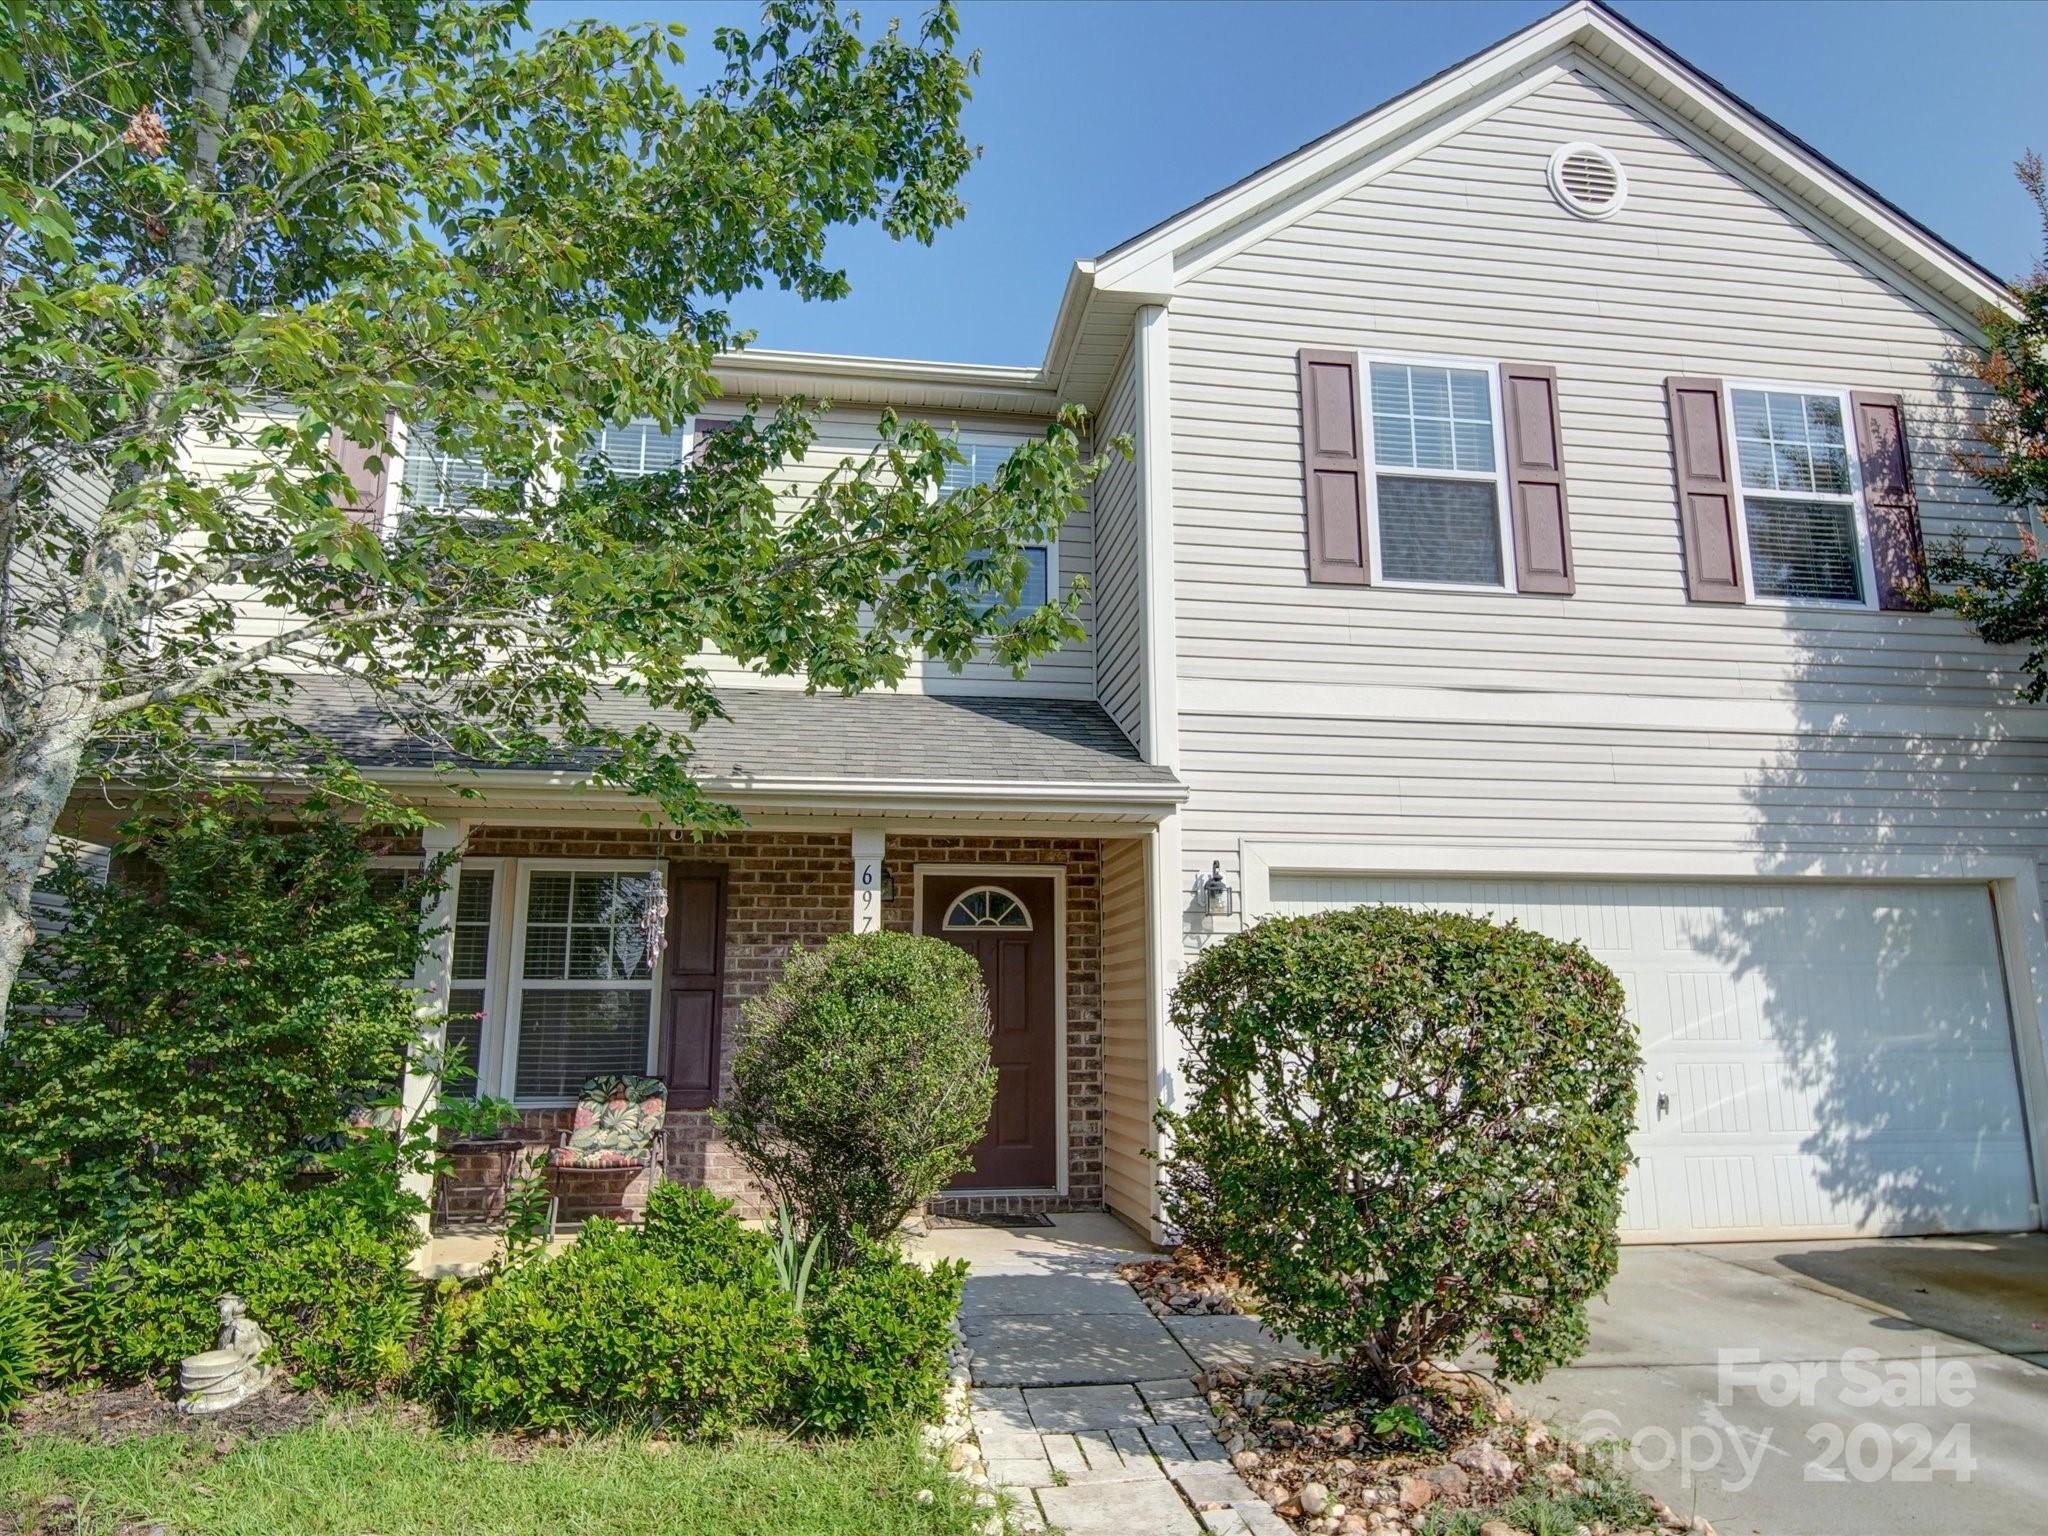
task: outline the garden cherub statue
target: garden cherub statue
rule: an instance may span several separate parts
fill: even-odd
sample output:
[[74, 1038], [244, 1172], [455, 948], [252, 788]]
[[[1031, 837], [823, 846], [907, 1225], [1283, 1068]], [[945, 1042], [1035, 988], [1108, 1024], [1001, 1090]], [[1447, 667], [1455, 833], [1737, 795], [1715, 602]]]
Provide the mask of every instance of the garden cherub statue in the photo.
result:
[[244, 1303], [234, 1294], [224, 1294], [219, 1301], [220, 1330], [216, 1349], [183, 1359], [180, 1370], [181, 1412], [195, 1414], [217, 1413], [233, 1407], [254, 1395], [269, 1381], [271, 1368], [262, 1358], [273, 1342], [265, 1330], [248, 1316]]

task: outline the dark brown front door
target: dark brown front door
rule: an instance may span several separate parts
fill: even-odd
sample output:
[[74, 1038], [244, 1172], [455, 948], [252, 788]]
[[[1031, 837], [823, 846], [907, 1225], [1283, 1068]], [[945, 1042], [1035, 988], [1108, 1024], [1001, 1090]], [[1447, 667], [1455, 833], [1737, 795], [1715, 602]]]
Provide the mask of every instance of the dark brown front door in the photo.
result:
[[726, 881], [723, 866], [688, 863], [671, 865], [665, 963], [666, 975], [660, 1072], [670, 1087], [670, 1108], [703, 1108], [715, 1102], [719, 1081], [722, 1028]]
[[924, 881], [922, 931], [959, 946], [977, 959], [988, 990], [997, 1088], [989, 1126], [972, 1152], [974, 1167], [955, 1181], [953, 1188], [1052, 1188], [1057, 1181], [1057, 1087], [1054, 954], [1055, 882], [1050, 877], [926, 874]]

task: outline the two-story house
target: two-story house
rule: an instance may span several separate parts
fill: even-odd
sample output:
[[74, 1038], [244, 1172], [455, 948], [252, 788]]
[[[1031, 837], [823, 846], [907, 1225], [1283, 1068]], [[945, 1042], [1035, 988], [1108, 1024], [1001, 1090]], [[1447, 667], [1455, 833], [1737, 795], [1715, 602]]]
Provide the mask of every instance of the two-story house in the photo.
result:
[[[1042, 557], [1046, 592], [1088, 581], [1087, 637], [1029, 675], [933, 669], [896, 693], [837, 699], [733, 671], [729, 721], [703, 731], [696, 766], [751, 826], [700, 846], [640, 828], [637, 806], [584, 788], [563, 763], [485, 771], [483, 802], [455, 800], [404, 744], [330, 712], [369, 766], [446, 814], [435, 844], [463, 850], [435, 973], [488, 1087], [556, 1115], [588, 1073], [651, 1068], [671, 1084], [670, 1177], [736, 1189], [739, 1175], [709, 1126], [743, 1002], [771, 981], [787, 946], [874, 923], [940, 935], [977, 953], [990, 983], [1000, 1084], [992, 1126], [951, 1200], [967, 1211], [1102, 1206], [1155, 1231], [1152, 1111], [1176, 1092], [1168, 996], [1186, 956], [1264, 915], [1387, 900], [1491, 913], [1584, 942], [1626, 982], [1645, 1057], [1628, 1226], [1638, 1236], [1697, 1239], [2036, 1227], [2048, 1168], [2047, 947], [2038, 876], [2048, 837], [2048, 713], [2014, 706], [2010, 659], [1910, 598], [1923, 539], [2010, 537], [2013, 523], [1953, 466], [1974, 401], [1960, 356], [2000, 281], [1615, 14], [1581, 0], [1072, 271], [1042, 365], [1020, 369], [759, 352], [728, 360], [725, 397], [826, 396], [840, 446], [856, 452], [884, 406], [958, 426], [977, 475], [1071, 400], [1137, 445]], [[378, 516], [463, 484], [423, 422], [390, 483], [364, 488]], [[691, 437], [628, 427], [604, 445], [618, 466], [674, 462]], [[668, 888], [668, 941], [655, 954], [635, 935], [653, 883]]]

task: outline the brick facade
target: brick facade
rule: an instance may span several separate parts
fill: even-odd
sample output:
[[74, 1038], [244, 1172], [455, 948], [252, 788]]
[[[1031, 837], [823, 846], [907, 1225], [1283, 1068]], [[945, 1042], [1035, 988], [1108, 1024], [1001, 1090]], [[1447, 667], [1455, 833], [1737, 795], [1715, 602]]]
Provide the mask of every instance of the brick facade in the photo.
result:
[[[885, 858], [898, 890], [884, 908], [884, 924], [895, 931], [915, 929], [915, 866], [949, 863], [1062, 865], [1065, 870], [1067, 1193], [1065, 1197], [960, 1196], [942, 1201], [938, 1208], [957, 1214], [1100, 1207], [1103, 1200], [1103, 1093], [1099, 844], [1092, 839], [890, 834]], [[791, 944], [815, 946], [850, 927], [852, 900], [851, 842], [846, 832], [748, 831], [698, 844], [668, 842], [666, 857], [722, 864], [728, 873], [722, 1083], [728, 1084], [743, 1005], [773, 983]], [[471, 832], [466, 851], [476, 856], [648, 860], [653, 844], [644, 830], [479, 828]], [[704, 1111], [675, 1110], [667, 1118], [666, 1177], [706, 1186], [758, 1212], [760, 1195]], [[645, 1179], [585, 1173], [563, 1185], [565, 1220], [598, 1210], [636, 1209], [645, 1199]], [[457, 1221], [491, 1219], [493, 1165], [486, 1157], [458, 1155], [445, 1196], [448, 1212]], [[566, 1127], [571, 1110], [533, 1108], [522, 1117], [530, 1127]]]

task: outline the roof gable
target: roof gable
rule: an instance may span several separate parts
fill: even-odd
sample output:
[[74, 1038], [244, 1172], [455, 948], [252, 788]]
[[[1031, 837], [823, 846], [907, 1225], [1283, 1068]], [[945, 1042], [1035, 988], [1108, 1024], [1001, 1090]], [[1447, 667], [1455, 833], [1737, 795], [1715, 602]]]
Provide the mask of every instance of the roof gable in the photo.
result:
[[1589, 63], [1697, 135], [1738, 166], [1858, 244], [1948, 312], [1966, 322], [1985, 307], [2010, 304], [2010, 291], [2001, 280], [1815, 150], [1595, 0], [1574, 2], [1075, 269], [1048, 358], [1047, 371], [1069, 390], [1088, 391], [1061, 349], [1087, 330], [1095, 316], [1066, 313], [1076, 300], [1090, 311], [1106, 299], [1163, 302], [1180, 281], [1389, 163], [1432, 143], [1552, 75], [1557, 67]]

